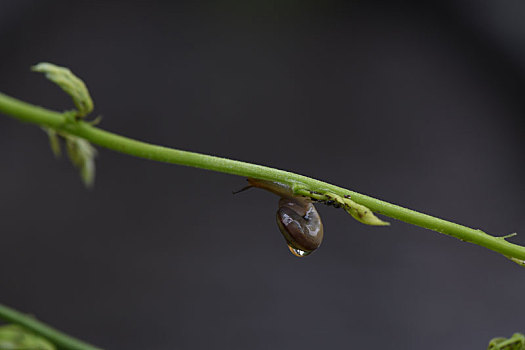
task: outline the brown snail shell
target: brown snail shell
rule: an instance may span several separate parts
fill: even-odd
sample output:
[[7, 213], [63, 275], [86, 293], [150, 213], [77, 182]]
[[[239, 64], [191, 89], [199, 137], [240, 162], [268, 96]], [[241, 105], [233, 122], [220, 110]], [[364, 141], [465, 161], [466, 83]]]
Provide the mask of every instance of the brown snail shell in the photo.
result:
[[321, 245], [323, 237], [323, 227], [321, 219], [310, 198], [294, 195], [292, 190], [287, 186], [279, 183], [262, 180], [252, 179], [248, 179], [251, 186], [265, 189], [274, 193], [280, 196], [279, 205], [276, 217], [278, 226], [286, 241], [291, 252], [298, 257], [306, 256], [316, 249]]

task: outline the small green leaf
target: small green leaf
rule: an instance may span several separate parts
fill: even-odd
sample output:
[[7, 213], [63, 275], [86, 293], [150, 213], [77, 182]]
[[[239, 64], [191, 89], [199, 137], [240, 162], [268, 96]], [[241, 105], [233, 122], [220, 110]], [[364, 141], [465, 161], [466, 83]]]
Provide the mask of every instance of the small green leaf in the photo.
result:
[[343, 202], [345, 203], [344, 209], [357, 220], [365, 224], [379, 226], [387, 226], [391, 224], [380, 219], [367, 207], [359, 204], [353, 201], [349, 198], [343, 198]]
[[525, 267], [525, 260], [523, 260], [516, 258], [508, 256], [505, 255], [505, 257], [509, 259], [515, 263], [523, 267]]
[[0, 350], [56, 350], [55, 346], [46, 339], [36, 335], [22, 327], [17, 325], [6, 325], [0, 327]]
[[367, 207], [359, 204], [350, 199], [350, 197], [342, 197], [334, 193], [328, 192], [320, 192], [307, 190], [303, 188], [295, 188], [294, 193], [301, 195], [310, 197], [319, 202], [344, 208], [346, 212], [360, 222], [365, 224], [377, 226], [385, 226], [390, 225], [389, 223], [381, 220]]
[[69, 157], [74, 166], [79, 170], [82, 179], [86, 187], [90, 188], [93, 186], [95, 178], [95, 158], [97, 153], [95, 148], [86, 140], [72, 135], [62, 135], [66, 141], [66, 149]]
[[61, 148], [60, 143], [59, 136], [55, 129], [49, 128], [43, 128], [46, 133], [48, 134], [50, 146], [53, 153], [56, 158], [60, 158], [61, 154]]
[[487, 350], [525, 350], [525, 336], [520, 333], [515, 333], [512, 337], [508, 339], [501, 337], [494, 338], [490, 341]]
[[89, 114], [93, 110], [94, 105], [88, 90], [83, 81], [76, 76], [67, 68], [48, 63], [42, 62], [30, 68], [34, 71], [44, 73], [48, 79], [55, 83], [65, 92], [70, 95], [77, 109], [77, 117], [83, 117]]
[[56, 158], [61, 157], [61, 140], [65, 140], [66, 150], [69, 158], [72, 163], [78, 170], [82, 180], [86, 187], [90, 188], [93, 187], [95, 178], [95, 159], [97, 152], [96, 150], [89, 142], [82, 138], [68, 134], [67, 133], [50, 128], [42, 128], [48, 133], [51, 148]]
[[507, 240], [506, 239], [514, 237], [518, 235], [517, 233], [512, 233], [504, 236], [496, 237], [503, 240]]
[[499, 349], [498, 346], [500, 344], [507, 340], [505, 339], [507, 338], [499, 337], [495, 337], [497, 338], [493, 338], [489, 343], [487, 350], [494, 350]]

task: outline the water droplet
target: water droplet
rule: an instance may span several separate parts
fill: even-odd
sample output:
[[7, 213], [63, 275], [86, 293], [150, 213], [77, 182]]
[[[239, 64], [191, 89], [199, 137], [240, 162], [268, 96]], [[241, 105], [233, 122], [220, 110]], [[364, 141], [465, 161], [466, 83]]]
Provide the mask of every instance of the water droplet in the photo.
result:
[[304, 257], [310, 254], [313, 251], [304, 251], [293, 247], [289, 245], [288, 246], [288, 247], [292, 254], [298, 257]]

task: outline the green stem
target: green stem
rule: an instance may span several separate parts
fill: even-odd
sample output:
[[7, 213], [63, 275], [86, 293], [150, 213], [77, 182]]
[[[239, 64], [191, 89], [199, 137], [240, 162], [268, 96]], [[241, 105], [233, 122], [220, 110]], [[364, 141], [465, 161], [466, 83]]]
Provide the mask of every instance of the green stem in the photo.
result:
[[58, 349], [81, 350], [101, 350], [101, 349], [74, 338], [59, 331], [37, 320], [31, 316], [27, 315], [1, 304], [0, 305], [0, 318], [8, 322], [20, 325], [36, 334], [45, 338], [55, 345]]
[[480, 230], [474, 229], [405, 208], [324, 182], [304, 176], [281, 170], [234, 160], [196, 153], [178, 150], [146, 143], [125, 137], [97, 128], [83, 121], [73, 122], [68, 118], [68, 114], [56, 112], [29, 104], [0, 93], [0, 112], [22, 121], [49, 127], [81, 137], [97, 145], [119, 152], [143, 158], [164, 162], [194, 167], [236, 175], [278, 182], [294, 187], [297, 185], [310, 191], [325, 192], [331, 192], [341, 196], [349, 195], [353, 201], [367, 207], [374, 212], [399, 220], [452, 236], [464, 241], [470, 242], [487, 248], [502, 254], [518, 263], [525, 261], [525, 247], [507, 242], [504, 238], [491, 236]]

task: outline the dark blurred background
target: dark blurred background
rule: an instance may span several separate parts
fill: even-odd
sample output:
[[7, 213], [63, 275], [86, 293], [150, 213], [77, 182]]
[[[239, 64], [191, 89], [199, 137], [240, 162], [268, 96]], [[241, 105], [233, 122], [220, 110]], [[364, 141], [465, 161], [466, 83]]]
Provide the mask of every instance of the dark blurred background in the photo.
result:
[[[69, 67], [88, 84], [104, 129], [167, 146], [229, 157], [294, 171], [499, 235], [519, 232], [511, 241], [525, 245], [523, 164], [525, 97], [525, 4], [522, 0], [388, 1], [76, 1], [0, 0], [0, 92], [60, 111], [72, 107], [69, 97], [42, 76], [29, 71], [29, 66], [44, 60]], [[233, 196], [231, 192], [245, 186], [244, 178], [141, 160], [99, 148], [95, 189], [86, 191], [68, 160], [55, 161], [43, 131], [4, 116], [0, 117], [0, 234], [0, 302], [34, 315], [64, 331], [107, 349], [326, 349], [365, 348], [414, 349], [484, 349], [490, 338], [525, 331], [524, 310], [525, 270], [492, 251], [394, 220], [389, 228], [369, 227], [358, 223], [342, 211], [319, 206], [325, 225], [324, 246], [306, 259], [293, 258], [275, 224], [277, 198], [257, 189]]]

